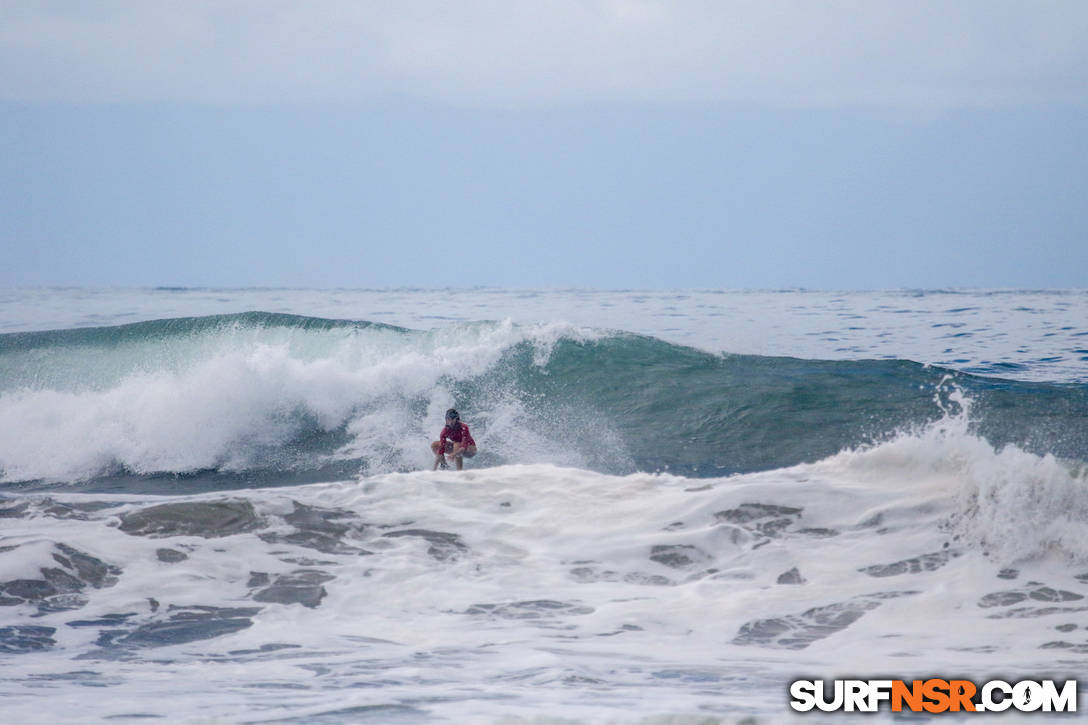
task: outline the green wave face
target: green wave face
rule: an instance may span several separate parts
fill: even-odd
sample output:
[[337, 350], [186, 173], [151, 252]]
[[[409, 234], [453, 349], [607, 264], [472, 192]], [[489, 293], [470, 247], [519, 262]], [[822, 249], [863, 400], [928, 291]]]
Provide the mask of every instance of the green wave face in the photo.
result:
[[356, 474], [430, 467], [429, 441], [436, 438], [444, 408], [458, 406], [481, 447], [474, 466], [547, 462], [613, 473], [643, 470], [705, 476], [773, 469], [822, 459], [846, 449], [916, 432], [954, 418], [997, 447], [1009, 444], [1079, 462], [1088, 461], [1088, 387], [984, 378], [900, 360], [826, 361], [713, 354], [627, 333], [579, 330], [556, 325], [518, 327], [509, 323], [479, 323], [423, 332], [363, 322], [253, 312], [234, 315], [161, 320], [121, 326], [0, 335], [0, 479], [6, 484], [34, 481], [46, 483], [161, 476], [197, 477], [210, 488], [345, 478]]
[[[533, 366], [526, 348], [511, 353], [512, 383], [546, 406], [603, 411], [623, 437], [638, 468], [706, 475], [773, 469], [821, 459], [849, 447], [871, 443], [933, 423], [949, 415], [969, 415], [975, 431], [998, 447], [1012, 442], [1033, 451], [1088, 461], [1088, 386], [1029, 383], [979, 377], [902, 360], [821, 361], [753, 356], [720, 356], [633, 335], [618, 335], [591, 343], [559, 342], [546, 366]], [[954, 399], [965, 394], [970, 412]]]

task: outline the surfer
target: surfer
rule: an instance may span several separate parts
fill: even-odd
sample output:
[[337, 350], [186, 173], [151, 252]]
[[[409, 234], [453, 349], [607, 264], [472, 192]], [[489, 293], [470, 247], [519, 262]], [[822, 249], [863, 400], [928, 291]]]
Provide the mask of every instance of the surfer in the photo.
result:
[[469, 432], [468, 426], [461, 421], [459, 414], [455, 409], [451, 408], [446, 412], [445, 421], [445, 426], [442, 430], [438, 441], [432, 442], [431, 447], [436, 456], [433, 470], [437, 470], [440, 466], [444, 469], [448, 467], [446, 455], [452, 455], [457, 470], [462, 470], [464, 457], [470, 458], [476, 455], [477, 447]]

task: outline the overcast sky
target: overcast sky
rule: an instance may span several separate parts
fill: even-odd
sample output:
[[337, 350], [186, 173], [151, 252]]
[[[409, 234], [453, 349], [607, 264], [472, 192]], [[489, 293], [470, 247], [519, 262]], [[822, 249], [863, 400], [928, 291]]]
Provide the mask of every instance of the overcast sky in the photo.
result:
[[1088, 281], [1088, 5], [1083, 0], [1022, 2], [593, 0], [416, 2], [234, 0], [4, 1], [0, 10], [0, 285], [430, 286], [453, 285], [628, 287], [1085, 287]]

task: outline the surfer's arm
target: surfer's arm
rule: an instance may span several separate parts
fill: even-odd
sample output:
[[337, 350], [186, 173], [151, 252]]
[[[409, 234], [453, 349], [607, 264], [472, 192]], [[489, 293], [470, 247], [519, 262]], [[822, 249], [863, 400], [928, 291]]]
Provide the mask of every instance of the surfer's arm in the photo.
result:
[[440, 434], [440, 437], [438, 441], [432, 444], [432, 448], [436, 455], [436, 461], [445, 461], [444, 456], [446, 448], [448, 435], [448, 428], [443, 428]]

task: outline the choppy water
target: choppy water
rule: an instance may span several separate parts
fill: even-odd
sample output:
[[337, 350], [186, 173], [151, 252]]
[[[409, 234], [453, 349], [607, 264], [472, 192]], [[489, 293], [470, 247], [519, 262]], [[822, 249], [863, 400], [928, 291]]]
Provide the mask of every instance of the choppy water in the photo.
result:
[[[677, 715], [684, 721], [777, 721], [788, 716], [786, 682], [801, 676], [1078, 677], [1088, 660], [1088, 292], [813, 293], [779, 292], [15, 290], [0, 298], [0, 521], [0, 634], [5, 710], [20, 723], [140, 717], [199, 722], [488, 722], [560, 718], [591, 722]], [[449, 405], [459, 407], [482, 451], [462, 472], [431, 472], [428, 448]]]

